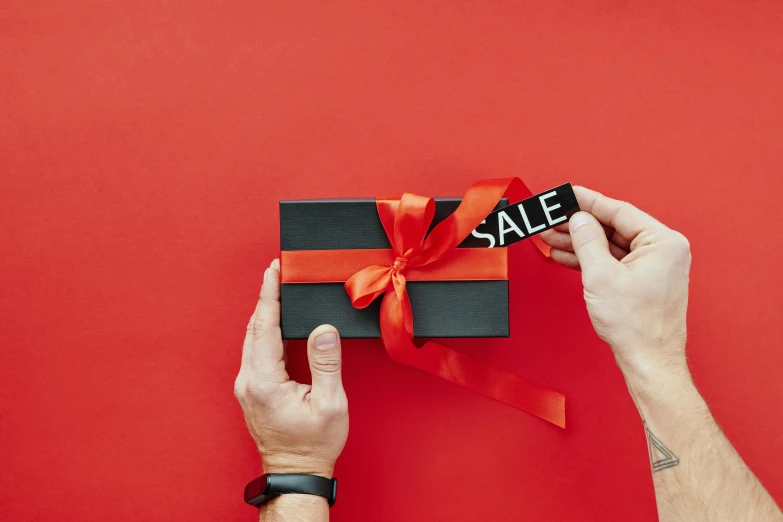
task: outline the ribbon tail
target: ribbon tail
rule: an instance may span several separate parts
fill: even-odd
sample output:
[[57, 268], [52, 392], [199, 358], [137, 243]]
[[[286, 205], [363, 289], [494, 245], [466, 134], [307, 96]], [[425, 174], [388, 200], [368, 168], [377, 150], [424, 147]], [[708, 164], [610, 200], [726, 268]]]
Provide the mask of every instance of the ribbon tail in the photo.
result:
[[416, 348], [406, 331], [402, 316], [402, 308], [394, 292], [388, 292], [384, 297], [381, 313], [381, 336], [388, 355], [395, 361], [418, 369], [479, 393], [503, 403], [538, 417], [565, 429], [565, 398], [563, 394], [523, 379], [432, 341], [425, 343], [422, 348]]

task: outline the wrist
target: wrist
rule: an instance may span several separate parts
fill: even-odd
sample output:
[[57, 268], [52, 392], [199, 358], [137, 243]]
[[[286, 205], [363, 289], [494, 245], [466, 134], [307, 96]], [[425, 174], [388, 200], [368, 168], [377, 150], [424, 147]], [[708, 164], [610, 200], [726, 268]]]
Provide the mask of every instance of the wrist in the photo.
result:
[[640, 395], [651, 399], [662, 398], [657, 396], [676, 393], [693, 386], [693, 382], [686, 363], [678, 364], [663, 364], [638, 361], [631, 364], [618, 364], [630, 390]]
[[626, 344], [620, 345], [610, 344], [618, 366], [622, 372], [630, 388], [641, 393], [648, 391], [652, 392], [662, 387], [679, 386], [686, 386], [692, 383], [685, 355], [685, 348], [684, 343], [657, 343], [653, 346], [642, 343], [636, 343], [632, 345]]
[[335, 462], [332, 460], [297, 454], [288, 453], [280, 454], [266, 455], [262, 457], [262, 464], [264, 473], [273, 474], [302, 474], [315, 475], [327, 478], [333, 478]]
[[660, 420], [665, 419], [669, 422], [675, 422], [682, 416], [693, 416], [703, 411], [709, 414], [706, 404], [695, 386], [688, 370], [687, 364], [664, 366], [651, 364], [641, 366], [637, 365], [630, 369], [622, 370], [629, 391], [641, 416], [646, 422], [655, 424]]

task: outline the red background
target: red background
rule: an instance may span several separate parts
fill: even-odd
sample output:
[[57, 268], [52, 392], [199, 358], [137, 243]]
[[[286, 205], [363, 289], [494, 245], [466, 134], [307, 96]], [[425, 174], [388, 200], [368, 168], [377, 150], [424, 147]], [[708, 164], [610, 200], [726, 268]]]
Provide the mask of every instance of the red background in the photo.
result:
[[[240, 501], [244, 484], [259, 472], [259, 462], [232, 393], [244, 329], [253, 308], [263, 270], [278, 251], [278, 199], [401, 194], [460, 195], [472, 180], [520, 174], [536, 192], [570, 180], [632, 201], [691, 238], [693, 251], [689, 352], [694, 377], [732, 442], [777, 500], [783, 502], [781, 297], [780, 198], [783, 161], [783, 14], [779, 1], [725, 2], [455, 2], [199, 2], [4, 2], [0, 12], [0, 517], [4, 520], [252, 520], [255, 512]], [[512, 339], [449, 344], [568, 395], [567, 431], [388, 360], [378, 341], [345, 341], [345, 384], [350, 400], [351, 434], [337, 470], [342, 494], [332, 514], [339, 521], [654, 520], [655, 508], [644, 431], [609, 351], [592, 333], [582, 302], [579, 276], [537, 256], [530, 244], [513, 247]], [[302, 344], [289, 345], [295, 376], [306, 375]]]

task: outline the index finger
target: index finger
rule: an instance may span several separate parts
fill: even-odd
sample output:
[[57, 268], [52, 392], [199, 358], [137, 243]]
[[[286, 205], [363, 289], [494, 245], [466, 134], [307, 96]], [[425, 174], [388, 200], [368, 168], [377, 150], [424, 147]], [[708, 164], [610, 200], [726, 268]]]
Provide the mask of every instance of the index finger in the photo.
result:
[[642, 232], [646, 230], [660, 230], [666, 227], [651, 216], [627, 202], [610, 198], [598, 192], [579, 186], [574, 186], [573, 188], [581, 209], [590, 213], [603, 224], [612, 228], [631, 243]]
[[252, 371], [286, 380], [284, 357], [284, 349], [280, 326], [280, 300], [279, 261], [275, 260], [270, 267], [266, 270], [258, 304], [249, 329], [249, 335], [246, 341], [246, 348], [250, 350], [249, 360]]

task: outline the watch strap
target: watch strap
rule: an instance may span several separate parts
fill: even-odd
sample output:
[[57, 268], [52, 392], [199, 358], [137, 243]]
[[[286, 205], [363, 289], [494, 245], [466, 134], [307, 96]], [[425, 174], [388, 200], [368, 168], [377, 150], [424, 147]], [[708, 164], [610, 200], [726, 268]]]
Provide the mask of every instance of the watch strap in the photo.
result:
[[271, 499], [282, 494], [306, 494], [320, 496], [326, 498], [330, 507], [334, 505], [336, 500], [337, 478], [331, 479], [315, 475], [301, 474], [265, 474], [249, 484], [245, 490], [245, 501], [250, 504], [259, 507]]

